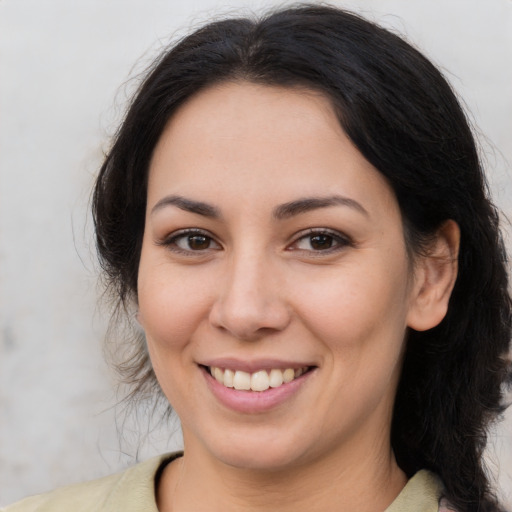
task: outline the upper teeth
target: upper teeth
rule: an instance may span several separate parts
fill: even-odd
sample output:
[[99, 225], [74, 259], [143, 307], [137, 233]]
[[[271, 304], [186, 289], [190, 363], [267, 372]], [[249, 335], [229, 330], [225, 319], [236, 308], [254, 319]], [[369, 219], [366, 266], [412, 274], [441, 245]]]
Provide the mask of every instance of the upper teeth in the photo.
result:
[[225, 386], [239, 390], [265, 391], [271, 387], [274, 388], [281, 386], [282, 384], [290, 382], [307, 371], [308, 367], [303, 367], [298, 369], [288, 368], [283, 370], [279, 369], [264, 370], [260, 370], [251, 374], [250, 373], [238, 370], [234, 371], [229, 369], [222, 369], [218, 367], [210, 367], [210, 373], [217, 381]]

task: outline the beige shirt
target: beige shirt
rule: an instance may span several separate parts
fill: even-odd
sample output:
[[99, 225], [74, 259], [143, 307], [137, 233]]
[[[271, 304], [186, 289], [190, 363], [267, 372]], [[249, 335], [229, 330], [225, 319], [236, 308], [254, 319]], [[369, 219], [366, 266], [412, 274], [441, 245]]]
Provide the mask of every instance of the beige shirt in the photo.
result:
[[[179, 455], [172, 456], [168, 455], [151, 459], [135, 466], [121, 473], [93, 481], [61, 488], [49, 493], [30, 497], [0, 510], [0, 512], [152, 512], [158, 512], [155, 497], [155, 476], [162, 463]], [[394, 502], [384, 512], [437, 512], [444, 509], [439, 509], [439, 500], [442, 489], [438, 477], [423, 469], [411, 478]]]

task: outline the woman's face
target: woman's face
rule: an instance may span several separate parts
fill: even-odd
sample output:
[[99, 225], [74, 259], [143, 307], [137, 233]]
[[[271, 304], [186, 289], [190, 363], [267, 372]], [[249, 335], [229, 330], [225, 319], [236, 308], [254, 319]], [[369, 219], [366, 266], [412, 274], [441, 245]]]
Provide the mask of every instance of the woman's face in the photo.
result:
[[311, 92], [241, 83], [228, 83], [208, 89], [193, 97], [173, 116], [156, 147], [150, 167], [147, 212], [138, 280], [139, 309], [155, 373], [168, 400], [181, 419], [187, 453], [200, 453], [236, 467], [273, 469], [333, 456], [358, 457], [369, 455], [381, 443], [388, 443], [392, 407], [399, 374], [404, 337], [413, 301], [414, 285], [404, 241], [400, 211], [393, 192], [381, 174], [367, 162], [342, 131], [327, 99]]

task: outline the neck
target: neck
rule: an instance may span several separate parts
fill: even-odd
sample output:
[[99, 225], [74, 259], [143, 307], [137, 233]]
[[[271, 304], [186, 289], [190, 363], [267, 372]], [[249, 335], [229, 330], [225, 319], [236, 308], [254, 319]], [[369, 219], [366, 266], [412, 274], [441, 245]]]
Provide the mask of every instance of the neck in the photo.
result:
[[276, 509], [282, 512], [305, 510], [309, 512], [325, 512], [333, 510], [340, 512], [354, 511], [367, 512], [386, 509], [401, 491], [406, 482], [406, 477], [398, 467], [388, 443], [376, 443], [363, 454], [350, 450], [343, 453], [331, 453], [317, 460], [309, 460], [302, 465], [270, 471], [252, 470], [232, 467], [202, 453], [201, 450], [186, 450], [184, 456], [170, 464], [164, 472], [158, 491], [158, 504], [160, 512], [178, 512], [190, 510], [205, 510], [205, 503], [210, 512], [256, 512]]

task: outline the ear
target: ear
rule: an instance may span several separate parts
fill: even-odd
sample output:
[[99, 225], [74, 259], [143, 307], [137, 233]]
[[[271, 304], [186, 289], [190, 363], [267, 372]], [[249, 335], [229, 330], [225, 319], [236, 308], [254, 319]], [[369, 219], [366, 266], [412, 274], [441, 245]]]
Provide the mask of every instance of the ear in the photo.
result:
[[426, 254], [418, 256], [415, 262], [413, 290], [411, 296], [411, 302], [407, 319], [407, 325], [414, 330], [421, 331], [427, 330], [436, 326], [442, 321], [446, 314], [451, 293], [456, 280], [458, 269], [458, 258], [460, 239], [460, 230], [458, 224], [452, 220], [447, 220], [441, 226], [436, 233]]

